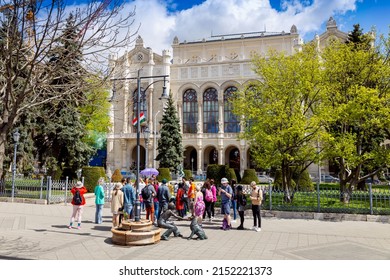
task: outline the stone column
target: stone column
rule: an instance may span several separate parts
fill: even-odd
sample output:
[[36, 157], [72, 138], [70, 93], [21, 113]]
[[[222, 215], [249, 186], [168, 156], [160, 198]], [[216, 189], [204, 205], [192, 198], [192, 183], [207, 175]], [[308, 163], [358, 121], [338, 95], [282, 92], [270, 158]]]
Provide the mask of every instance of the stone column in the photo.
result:
[[203, 163], [203, 151], [202, 147], [199, 147], [198, 151], [197, 152], [198, 159], [197, 160], [197, 174], [200, 175], [203, 173], [203, 167], [202, 169]]
[[127, 143], [126, 139], [122, 138], [123, 137], [124, 137], [122, 133], [121, 134], [121, 140], [120, 138], [121, 148], [121, 166], [122, 168], [126, 168], [127, 164], [127, 159], [126, 161], [127, 155]]
[[197, 128], [197, 132], [198, 134], [202, 134], [203, 132], [203, 100], [199, 100], [198, 98], [198, 117]]
[[223, 134], [224, 132], [224, 103], [223, 99], [219, 99], [218, 102], [219, 112], [218, 129], [219, 134]]
[[182, 108], [182, 103], [183, 102], [179, 101], [178, 100], [177, 105], [178, 116], [179, 118], [180, 132], [183, 133], [183, 123]]
[[220, 164], [220, 165], [224, 164], [224, 159], [225, 161], [223, 154], [223, 145], [219, 145], [218, 150], [218, 164]]

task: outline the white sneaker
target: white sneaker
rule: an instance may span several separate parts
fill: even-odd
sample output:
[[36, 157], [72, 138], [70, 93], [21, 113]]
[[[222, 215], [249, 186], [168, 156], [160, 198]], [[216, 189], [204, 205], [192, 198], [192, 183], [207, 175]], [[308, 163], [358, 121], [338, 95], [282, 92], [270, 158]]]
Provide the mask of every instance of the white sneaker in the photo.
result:
[[252, 227], [251, 230], [256, 231], [257, 231], [257, 227]]
[[261, 228], [257, 228], [256, 231], [259, 232], [261, 231]]

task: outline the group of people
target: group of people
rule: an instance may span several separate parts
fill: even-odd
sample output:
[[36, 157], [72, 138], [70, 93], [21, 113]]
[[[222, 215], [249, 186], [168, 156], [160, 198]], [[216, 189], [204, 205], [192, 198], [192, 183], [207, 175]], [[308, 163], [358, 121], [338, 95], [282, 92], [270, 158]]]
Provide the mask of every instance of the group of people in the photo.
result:
[[[187, 212], [198, 219], [198, 224], [202, 225], [202, 221], [207, 217], [210, 222], [214, 219], [215, 211], [215, 204], [219, 195], [221, 201], [221, 212], [224, 216], [223, 224], [221, 228], [225, 230], [232, 229], [232, 222], [230, 214], [233, 209], [233, 222], [236, 222], [237, 211], [240, 217], [240, 225], [236, 228], [239, 230], [244, 230], [244, 215], [247, 204], [247, 198], [242, 185], [236, 186], [236, 182], [232, 180], [230, 185], [227, 178], [221, 178], [221, 187], [217, 188], [213, 179], [207, 179], [202, 186], [195, 184], [192, 178], [187, 182], [186, 178], [182, 178], [182, 182], [178, 184], [178, 188], [176, 196], [176, 209], [180, 217], [185, 217]], [[249, 195], [254, 223], [252, 230], [257, 231], [261, 231], [261, 222], [260, 209], [263, 196], [261, 188], [253, 181], [250, 185], [251, 190]]]
[[[237, 212], [240, 218], [240, 224], [237, 229], [244, 230], [244, 214], [247, 207], [247, 198], [242, 185], [236, 186], [236, 182], [233, 179], [230, 184], [226, 178], [221, 178], [221, 186], [217, 187], [213, 179], [207, 179], [202, 185], [196, 184], [192, 177], [188, 181], [183, 177], [181, 182], [177, 184], [177, 189], [175, 189], [176, 197], [171, 197], [171, 192], [167, 185], [167, 180], [163, 179], [160, 184], [154, 176], [138, 184], [139, 201], [141, 201], [146, 212], [146, 219], [150, 220], [156, 226], [163, 224], [167, 217], [173, 216], [181, 219], [195, 217], [199, 225], [202, 226], [202, 222], [207, 216], [209, 221], [213, 221], [215, 214], [215, 205], [219, 195], [221, 202], [221, 213], [224, 217], [221, 228], [225, 230], [229, 230], [233, 228], [231, 222], [236, 222]], [[111, 194], [112, 227], [119, 227], [122, 215], [133, 219], [136, 199], [136, 190], [129, 178], [116, 183]], [[85, 203], [84, 195], [87, 191], [80, 180], [71, 191], [73, 195], [72, 203], [73, 207], [69, 228], [73, 228], [73, 224], [77, 218], [77, 228], [80, 230], [82, 210]], [[262, 189], [255, 182], [251, 182], [249, 195], [253, 219], [253, 225], [252, 230], [257, 231], [261, 231], [261, 220], [260, 209], [263, 197]], [[96, 210], [95, 217], [95, 224], [102, 224], [102, 210], [105, 203], [104, 198], [105, 198], [103, 186], [104, 182], [104, 178], [100, 178], [94, 190]], [[162, 219], [159, 218], [168, 210], [172, 213], [164, 215]], [[231, 218], [231, 211], [233, 211], [233, 221]], [[177, 215], [172, 212], [177, 210]], [[80, 199], [76, 199], [79, 195]], [[175, 232], [176, 235], [180, 234]]]

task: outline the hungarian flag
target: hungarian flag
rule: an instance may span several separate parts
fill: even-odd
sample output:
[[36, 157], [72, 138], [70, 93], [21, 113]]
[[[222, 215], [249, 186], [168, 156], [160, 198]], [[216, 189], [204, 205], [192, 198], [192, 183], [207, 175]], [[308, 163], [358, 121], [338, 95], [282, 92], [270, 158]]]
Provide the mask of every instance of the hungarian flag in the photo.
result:
[[[140, 119], [139, 117], [140, 121], [140, 125], [141, 124], [146, 121], [146, 119], [143, 112], [140, 113]], [[136, 126], [138, 121], [137, 117], [136, 119], [135, 117], [132, 121], [133, 126]]]

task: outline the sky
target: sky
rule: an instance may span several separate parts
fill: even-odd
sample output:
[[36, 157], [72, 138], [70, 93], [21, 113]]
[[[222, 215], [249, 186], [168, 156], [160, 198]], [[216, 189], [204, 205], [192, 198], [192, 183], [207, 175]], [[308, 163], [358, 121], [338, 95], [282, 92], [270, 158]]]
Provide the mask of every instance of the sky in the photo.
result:
[[[365, 33], [375, 27], [378, 34], [388, 34], [390, 22], [389, 18], [390, 10], [390, 0], [284, 0], [280, 1], [270, 0], [189, 0], [182, 1], [176, 0], [126, 0], [124, 13], [131, 10], [136, 6], [136, 11], [134, 27], [141, 23], [139, 34], [143, 38], [145, 47], [151, 47], [155, 53], [161, 54], [162, 50], [170, 49], [174, 36], [178, 37], [180, 42], [206, 39], [213, 35], [264, 31], [275, 32], [289, 32], [292, 25], [296, 25], [299, 33], [305, 42], [312, 40], [316, 34], [322, 34], [325, 30], [327, 21], [331, 16], [336, 20], [338, 27], [341, 31], [348, 32], [353, 29], [353, 24], [359, 23]], [[128, 46], [129, 51], [135, 46]]]

